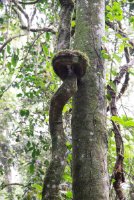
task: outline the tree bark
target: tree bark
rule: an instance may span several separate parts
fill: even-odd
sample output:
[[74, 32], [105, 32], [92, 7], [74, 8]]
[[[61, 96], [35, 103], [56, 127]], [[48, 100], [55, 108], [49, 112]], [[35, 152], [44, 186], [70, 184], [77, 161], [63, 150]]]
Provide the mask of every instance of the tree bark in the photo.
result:
[[106, 122], [106, 112], [105, 93], [104, 89], [105, 85], [105, 73], [103, 61], [101, 57], [101, 42], [104, 35], [104, 30], [105, 24], [104, 13], [105, 5], [104, 0], [77, 0], [76, 9], [76, 25], [75, 36], [74, 49], [79, 50], [87, 54], [90, 60], [90, 65], [87, 70], [86, 74], [78, 84], [78, 90], [73, 100], [72, 132], [73, 142], [73, 200], [109, 200], [109, 182], [107, 170], [107, 145]]
[[[53, 96], [51, 100], [49, 115], [49, 123], [52, 142], [52, 159], [48, 168], [46, 174], [43, 185], [42, 196], [42, 200], [59, 200], [59, 186], [64, 170], [65, 166], [66, 150], [66, 140], [64, 131], [63, 126], [62, 115], [62, 111], [64, 107], [67, 102], [74, 94], [77, 90], [77, 77], [74, 72], [70, 69], [72, 73], [67, 73], [66, 79], [64, 79], [63, 83], [57, 91]], [[57, 51], [69, 48], [70, 44], [70, 28], [71, 14], [74, 5], [72, 0], [60, 0], [61, 8], [61, 20], [60, 24], [59, 29], [57, 44]], [[62, 61], [65, 59], [61, 59]]]
[[42, 195], [42, 200], [59, 200], [59, 193], [58, 195], [60, 181], [63, 174], [65, 165], [66, 147], [66, 140], [63, 127], [62, 114], [63, 107], [64, 107], [67, 102], [74, 94], [77, 90], [77, 79], [76, 75], [69, 75], [57, 91], [53, 96], [51, 100], [51, 102], [49, 116], [50, 131], [52, 140], [52, 159], [48, 168], [46, 174], [44, 181]]

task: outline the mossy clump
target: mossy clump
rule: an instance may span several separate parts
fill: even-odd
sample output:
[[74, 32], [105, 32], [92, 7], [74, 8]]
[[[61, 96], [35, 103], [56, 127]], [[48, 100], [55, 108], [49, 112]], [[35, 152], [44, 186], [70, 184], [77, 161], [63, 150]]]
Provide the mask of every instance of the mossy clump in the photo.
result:
[[68, 76], [70, 72], [71, 71], [76, 74], [77, 78], [80, 79], [86, 73], [86, 69], [89, 64], [89, 60], [87, 56], [83, 53], [79, 51], [74, 50], [70, 50], [66, 49], [68, 50], [63, 50], [57, 53], [54, 57], [52, 61], [53, 68], [56, 74], [63, 80], [65, 80]]

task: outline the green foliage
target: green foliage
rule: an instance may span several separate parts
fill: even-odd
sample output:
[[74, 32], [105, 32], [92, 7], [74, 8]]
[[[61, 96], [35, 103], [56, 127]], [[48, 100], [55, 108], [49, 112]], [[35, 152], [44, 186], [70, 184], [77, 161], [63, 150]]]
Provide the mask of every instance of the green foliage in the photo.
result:
[[[41, 33], [43, 34], [38, 33], [31, 33], [22, 38], [17, 38], [8, 43], [0, 55], [0, 73], [1, 79], [0, 83], [1, 105], [0, 103], [2, 115], [1, 119], [2, 127], [0, 127], [2, 134], [6, 131], [6, 137], [10, 138], [5, 142], [9, 143], [9, 153], [11, 149], [11, 158], [7, 158], [7, 163], [0, 165], [1, 181], [5, 179], [6, 168], [13, 167], [22, 179], [17, 182], [23, 183], [24, 187], [18, 186], [13, 186], [13, 198], [7, 195], [7, 199], [41, 199], [42, 179], [43, 181], [46, 167], [48, 167], [50, 159], [50, 136], [48, 133], [48, 122], [49, 104], [52, 94], [57, 88], [57, 78], [53, 72], [51, 65], [51, 59], [53, 55], [53, 50], [52, 43], [53, 37], [52, 33]], [[0, 35], [0, 42], [2, 43], [6, 40], [5, 35], [10, 38], [16, 34], [23, 34], [23, 32], [20, 28], [19, 20], [13, 10], [11, 10], [11, 14], [7, 8], [8, 16], [4, 14], [4, 10], [2, 5], [2, 16], [0, 13], [0, 21], [2, 26], [2, 32]], [[39, 13], [42, 9], [43, 18], [45, 12], [50, 14], [47, 17], [47, 23], [53, 23], [55, 19], [50, 13], [54, 14], [53, 9], [57, 10], [57, 2], [52, 7], [48, 1], [43, 1], [35, 6]], [[37, 27], [39, 22], [43, 28], [44, 26], [41, 15], [37, 20], [38, 15], [36, 15], [35, 23]], [[6, 198], [5, 192], [7, 187], [0, 192], [0, 197]], [[7, 33], [7, 29], [6, 28], [8, 22], [10, 32]], [[24, 10], [28, 6], [23, 6]]]
[[121, 3], [116, 1], [115, 0], [111, 6], [109, 5], [106, 6], [106, 12], [107, 10], [106, 14], [106, 18], [111, 21], [118, 20], [116, 21], [121, 21], [123, 18], [123, 12], [121, 7]]
[[23, 118], [24, 116], [27, 117], [29, 116], [29, 110], [20, 110], [20, 114]]
[[117, 116], [113, 116], [111, 117], [112, 121], [117, 122], [121, 125], [127, 128], [128, 127], [129, 128], [130, 127], [134, 127], [134, 121], [130, 116], [129, 118], [125, 116], [124, 116], [121, 118]]
[[68, 191], [66, 194], [66, 199], [68, 199], [68, 200], [73, 198], [72, 191]]
[[76, 25], [76, 22], [74, 21], [75, 20], [71, 21], [71, 26], [73, 29]]
[[101, 54], [104, 59], [107, 60], [111, 60], [111, 57], [105, 49], [103, 49], [102, 51], [101, 49]]
[[[16, 35], [26, 34], [25, 36], [14, 39], [7, 44], [0, 53], [0, 128], [1, 134], [0, 139], [2, 144], [7, 144], [7, 149], [0, 149], [4, 157], [0, 156], [0, 176], [1, 185], [0, 198], [5, 199], [24, 200], [41, 199], [42, 184], [46, 170], [49, 164], [51, 157], [50, 153], [51, 149], [51, 143], [49, 131], [49, 111], [50, 99], [61, 83], [53, 71], [51, 61], [54, 55], [54, 50], [56, 42], [56, 36], [50, 32], [34, 32], [25, 31], [20, 28], [23, 20], [25, 25], [24, 15], [21, 19], [12, 8], [14, 7], [0, 3], [0, 46], [2, 46], [6, 40]], [[101, 54], [106, 62], [107, 82], [114, 91], [118, 93], [115, 86], [112, 81], [118, 73], [121, 65], [125, 63], [124, 49], [129, 47], [132, 51], [132, 46], [129, 41], [133, 36], [134, 18], [132, 14], [132, 4], [128, 5], [126, 0], [120, 0], [118, 1], [109, 1], [106, 7], [106, 20], [114, 23], [115, 28], [114, 32], [111, 28], [106, 27], [106, 36], [102, 38], [102, 42], [107, 48], [102, 48]], [[114, 116], [109, 119], [121, 125], [122, 134], [125, 147], [124, 163], [126, 179], [128, 183], [134, 184], [133, 179], [134, 169], [133, 165], [134, 161], [134, 120], [132, 115], [129, 117], [121, 113], [120, 117]], [[36, 27], [38, 28], [47, 26], [52, 27], [58, 27], [59, 19], [59, 1], [55, 0], [42, 0], [34, 5], [37, 11], [30, 27]], [[61, 189], [61, 198], [65, 200], [72, 200], [72, 194], [71, 188], [72, 182], [72, 149], [70, 129], [70, 119], [72, 100], [63, 108], [64, 122], [67, 138], [66, 144], [68, 151], [67, 159], [66, 160], [67, 164], [62, 179], [62, 184], [66, 186]], [[114, 135], [109, 121], [108, 142], [108, 157], [109, 175], [112, 175], [116, 157], [116, 149]], [[13, 186], [9, 195], [6, 188], [4, 188], [5, 183], [11, 183], [7, 175], [10, 177], [10, 169], [14, 169], [20, 178], [18, 181], [23, 186]], [[25, 12], [31, 17], [33, 13], [34, 7], [27, 5], [21, 5]], [[71, 27], [75, 29], [76, 23], [74, 16], [71, 23]], [[120, 31], [120, 22], [123, 26], [123, 31], [126, 33], [125, 38]], [[134, 75], [132, 67], [129, 71], [130, 75]], [[108, 101], [111, 101], [111, 95], [107, 94]]]

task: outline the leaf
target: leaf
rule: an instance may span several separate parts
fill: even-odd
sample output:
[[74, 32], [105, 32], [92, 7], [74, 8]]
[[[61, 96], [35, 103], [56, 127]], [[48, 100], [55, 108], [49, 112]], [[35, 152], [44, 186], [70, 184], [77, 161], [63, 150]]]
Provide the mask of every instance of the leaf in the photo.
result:
[[37, 150], [33, 149], [32, 154], [32, 158], [35, 159], [36, 155], [36, 151]]
[[31, 165], [30, 163], [29, 170], [32, 175], [34, 172], [34, 168], [35, 170], [33, 162]]
[[106, 9], [109, 11], [111, 11], [111, 7], [108, 5], [107, 4]]
[[20, 110], [20, 115], [23, 117], [28, 117], [29, 115], [29, 110], [22, 110], [24, 109]]
[[113, 57], [116, 61], [120, 63], [121, 62], [121, 58], [116, 54], [114, 52]]
[[121, 34], [117, 33], [115, 34], [117, 38], [122, 39], [123, 38]]
[[4, 37], [0, 37], [0, 41], [4, 41]]
[[38, 184], [32, 184], [31, 186], [36, 189], [38, 190], [36, 191], [42, 191], [42, 186]]
[[72, 28], [76, 26], [76, 22], [74, 21], [75, 20], [71, 21], [71, 26]]
[[117, 122], [125, 127], [134, 127], [134, 120], [126, 120], [128, 121], [124, 120], [122, 120], [124, 119], [117, 116], [112, 116], [111, 119], [115, 122]]
[[63, 113], [66, 113], [68, 110], [68, 105], [66, 104], [63, 109]]
[[7, 45], [7, 51], [10, 55], [11, 50], [10, 45]]
[[106, 50], [102, 49], [104, 50], [101, 50], [102, 57], [105, 59], [110, 60], [111, 58], [109, 54], [108, 54]]
[[72, 191], [67, 191], [66, 196], [68, 198], [73, 198]]
[[111, 101], [111, 95], [109, 94], [106, 95], [107, 100]]
[[117, 122], [120, 124], [123, 124], [123, 121], [120, 117], [116, 116], [112, 116], [111, 119], [112, 121]]
[[46, 38], [48, 42], [50, 39], [50, 33], [48, 32], [46, 32]]
[[116, 86], [111, 80], [109, 84], [110, 85], [112, 89], [116, 92]]
[[119, 53], [122, 53], [124, 50], [124, 43], [122, 43], [121, 45], [120, 43], [119, 49]]
[[44, 44], [43, 46], [42, 44], [43, 51], [46, 56], [48, 56], [49, 52], [48, 47]]
[[66, 174], [64, 174], [63, 177], [66, 182], [72, 183], [72, 177], [70, 175]]
[[72, 160], [72, 154], [70, 154], [72, 153], [68, 154], [67, 159], [68, 162], [70, 163]]
[[19, 59], [18, 55], [14, 54], [12, 57], [11, 62], [14, 67], [16, 66]]
[[70, 150], [72, 149], [72, 145], [68, 140], [66, 143], [67, 148]]
[[133, 120], [129, 120], [125, 122], [124, 125], [126, 127], [134, 127], [134, 121]]
[[128, 71], [133, 77], [134, 75], [134, 69], [129, 69]]
[[123, 13], [120, 2], [115, 2], [117, 1], [113, 2], [113, 5], [111, 6], [107, 5], [109, 6], [106, 6], [107, 13], [106, 17], [111, 21], [118, 20], [116, 21], [121, 21], [123, 18]]
[[4, 19], [0, 17], [0, 24], [3, 24], [4, 23]]
[[16, 96], [18, 97], [22, 97], [24, 95], [22, 93], [18, 93]]
[[116, 76], [117, 75], [117, 71], [113, 69], [112, 68], [111, 74], [112, 72], [112, 75]]
[[108, 38], [105, 36], [103, 36], [102, 39], [103, 42], [108, 42]]
[[134, 23], [134, 16], [131, 16], [129, 19], [130, 23]]

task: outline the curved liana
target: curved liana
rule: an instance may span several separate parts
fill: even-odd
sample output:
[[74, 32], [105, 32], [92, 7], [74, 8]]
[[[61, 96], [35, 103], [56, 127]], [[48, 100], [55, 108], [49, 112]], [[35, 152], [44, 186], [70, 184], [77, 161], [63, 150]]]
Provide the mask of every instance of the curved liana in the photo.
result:
[[57, 47], [57, 51], [61, 50], [62, 49], [69, 49], [70, 47], [71, 30], [71, 16], [74, 6], [74, 0], [59, 0], [59, 1], [61, 5], [60, 19], [60, 23], [58, 32]]
[[43, 195], [43, 200], [57, 200], [58, 198], [58, 189], [64, 169], [65, 165], [66, 146], [66, 142], [65, 135], [63, 128], [62, 113], [63, 108], [70, 98], [76, 93], [77, 89], [77, 80], [79, 79], [85, 74], [87, 65], [88, 65], [88, 60], [84, 54], [78, 51], [64, 50], [55, 55], [53, 59], [53, 67], [55, 72], [63, 81], [63, 83], [57, 91], [53, 96], [51, 100], [49, 118], [50, 131], [52, 140], [52, 159], [49, 168], [48, 168], [44, 182]]
[[50, 132], [52, 141], [52, 159], [48, 168], [46, 174], [44, 181], [42, 195], [42, 200], [58, 200], [59, 198], [58, 192], [59, 188], [60, 181], [64, 171], [65, 166], [66, 150], [66, 139], [63, 127], [62, 112], [63, 108], [68, 101], [77, 91], [77, 81], [84, 75], [86, 71], [86, 67], [88, 64], [88, 58], [82, 53], [78, 51], [74, 51], [68, 50], [70, 46], [71, 13], [74, 5], [73, 0], [60, 0], [61, 8], [61, 14], [60, 16], [61, 20], [58, 33], [57, 46], [57, 51], [62, 50], [55, 55], [52, 62], [53, 68], [55, 72], [61, 79], [64, 82], [53, 96], [51, 100], [50, 106], [49, 119]]
[[[124, 145], [123, 141], [119, 124], [111, 120], [112, 121], [114, 136], [115, 134], [116, 151], [116, 161], [113, 172], [112, 177], [113, 181], [114, 179], [113, 186], [114, 188], [117, 196], [119, 199], [120, 200], [124, 200], [126, 199], [123, 191], [122, 184], [124, 181], [125, 183], [124, 170], [123, 162], [124, 158]], [[111, 115], [114, 117], [114, 116], [118, 116], [117, 108], [116, 103], [116, 90], [114, 90], [108, 85], [107, 87], [108, 91], [108, 95], [109, 93], [111, 97], [110, 108]], [[115, 89], [117, 86], [117, 81], [119, 81], [119, 79], [118, 79], [113, 82], [115, 85]]]

